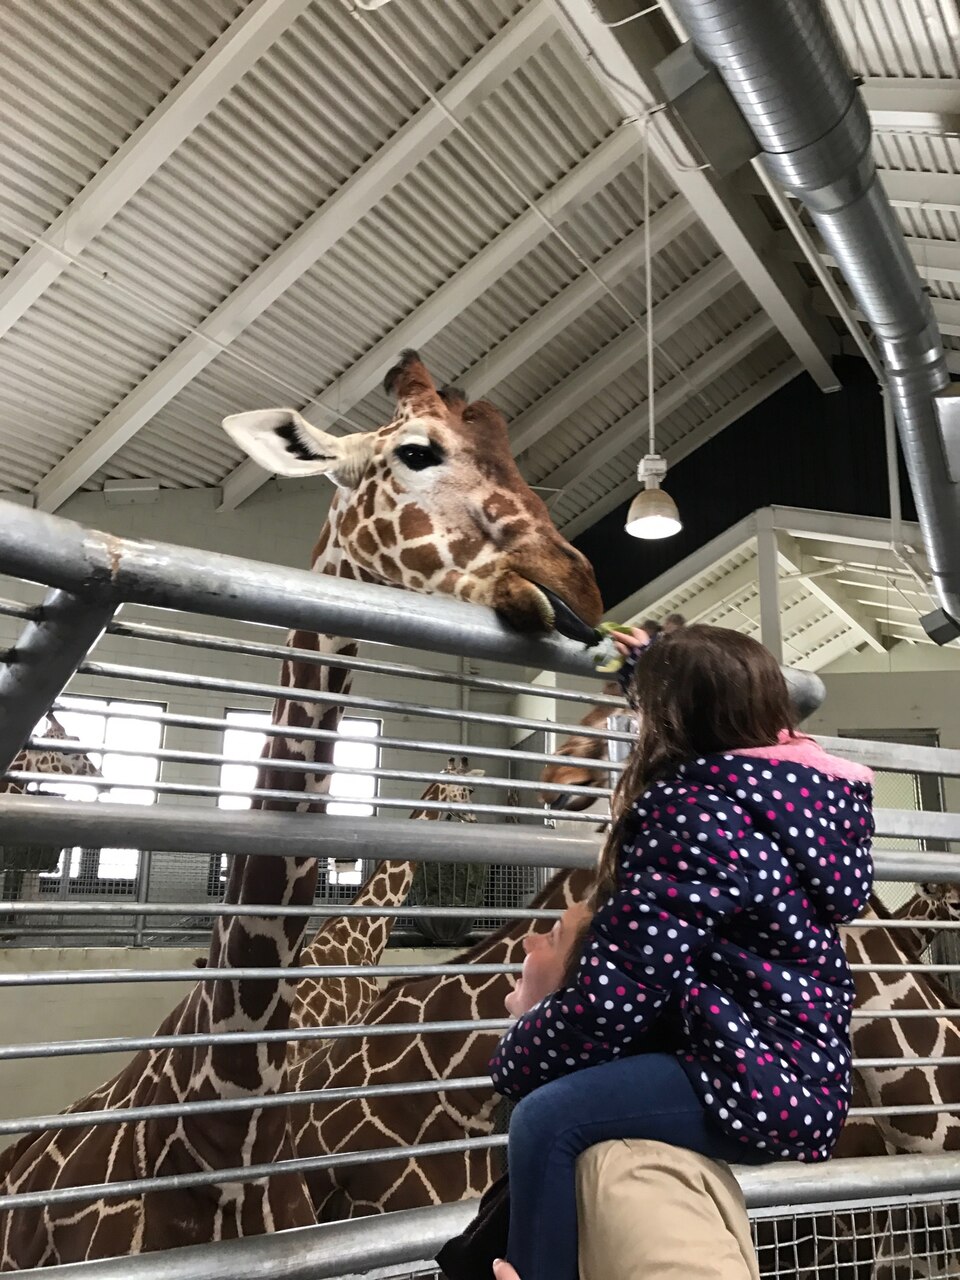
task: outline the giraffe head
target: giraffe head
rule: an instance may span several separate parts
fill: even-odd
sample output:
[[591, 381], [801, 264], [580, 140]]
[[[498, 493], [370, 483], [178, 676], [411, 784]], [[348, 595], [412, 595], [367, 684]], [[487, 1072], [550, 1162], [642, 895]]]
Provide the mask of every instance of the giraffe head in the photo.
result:
[[911, 918], [921, 918], [945, 920], [960, 920], [960, 884], [952, 882], [942, 883], [925, 883], [915, 885], [917, 892], [915, 901], [908, 905], [908, 913]]
[[224, 429], [258, 464], [282, 476], [328, 475], [338, 487], [315, 558], [338, 555], [364, 579], [426, 593], [442, 593], [494, 607], [511, 625], [525, 631], [560, 630], [589, 642], [602, 613], [602, 603], [590, 563], [558, 534], [543, 503], [523, 480], [511, 453], [506, 422], [497, 409], [485, 400], [469, 402], [460, 390], [438, 388], [415, 351], [405, 351], [384, 382], [397, 404], [393, 420], [376, 430], [337, 436], [313, 426], [292, 409], [243, 412], [224, 419]]

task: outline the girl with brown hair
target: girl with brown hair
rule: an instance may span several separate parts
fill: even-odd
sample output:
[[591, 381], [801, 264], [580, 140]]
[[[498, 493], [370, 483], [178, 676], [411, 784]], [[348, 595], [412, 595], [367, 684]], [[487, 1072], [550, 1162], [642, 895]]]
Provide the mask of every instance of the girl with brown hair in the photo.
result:
[[759, 643], [737, 632], [691, 625], [650, 639], [643, 630], [617, 634], [619, 648], [628, 658], [623, 674], [640, 720], [638, 741], [614, 795], [612, 829], [600, 859], [591, 917], [573, 943], [573, 962], [557, 991], [543, 988], [563, 970], [545, 965], [535, 946], [509, 1010], [518, 1018], [499, 1044], [490, 1069], [498, 1091], [521, 1102], [511, 1117], [509, 1143], [510, 1228], [507, 1258], [523, 1280], [577, 1280], [575, 1162], [587, 1147], [615, 1138], [653, 1139], [732, 1163], [826, 1159], [832, 1152], [849, 1105], [851, 1083], [850, 1020], [854, 989], [837, 930], [865, 907], [872, 884], [872, 776], [868, 769], [827, 755], [813, 740], [792, 731], [786, 685], [776, 661]]

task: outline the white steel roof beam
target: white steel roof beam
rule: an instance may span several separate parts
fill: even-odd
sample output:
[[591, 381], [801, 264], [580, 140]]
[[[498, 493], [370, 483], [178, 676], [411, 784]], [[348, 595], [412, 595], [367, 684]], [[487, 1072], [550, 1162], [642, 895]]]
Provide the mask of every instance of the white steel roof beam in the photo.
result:
[[960, 132], [960, 82], [955, 79], [904, 79], [870, 78], [864, 82], [861, 90], [875, 129], [943, 134], [955, 134]]
[[[554, 225], [567, 220], [639, 155], [639, 144], [634, 131], [624, 126], [603, 142], [543, 196], [474, 257], [301, 411], [308, 420], [338, 435], [345, 428], [338, 419], [380, 385], [400, 350], [419, 347], [431, 339], [532, 249], [551, 234], [550, 225], [539, 214], [546, 214]], [[224, 480], [221, 511], [236, 507], [260, 487], [270, 476], [253, 462], [246, 459]], [[650, 228], [662, 246], [689, 224], [677, 200], [655, 216], [661, 220]], [[566, 290], [549, 304], [554, 306], [567, 294]], [[479, 366], [487, 376], [486, 359]], [[634, 245], [634, 267], [639, 249]]]
[[780, 566], [813, 596], [826, 605], [856, 633], [860, 642], [865, 642], [876, 651], [882, 653], [886, 651], [878, 624], [847, 591], [840, 583], [820, 569], [804, 574], [803, 569], [803, 551], [799, 544], [787, 533], [776, 532]]
[[[960, 337], [960, 301], [931, 296], [930, 300], [941, 334]], [[825, 290], [819, 289], [813, 290], [814, 306], [824, 314], [836, 314], [833, 305]], [[859, 309], [852, 308], [856, 319], [865, 323], [865, 317]], [[954, 179], [960, 188], [960, 178]]]
[[[642, 332], [632, 325], [576, 369], [514, 420], [510, 428], [511, 443], [516, 456], [529, 449], [590, 399], [636, 365], [644, 349]], [[661, 341], [676, 333], [736, 284], [736, 272], [726, 259], [718, 258], [702, 269], [682, 286], [654, 307], [652, 321], [654, 336]]]
[[[918, 273], [923, 279], [960, 284], [960, 242], [940, 240], [921, 237], [906, 237], [906, 244], [914, 260]], [[778, 251], [790, 260], [796, 262], [806, 261], [804, 251], [789, 230], [778, 233], [777, 242]], [[820, 256], [829, 266], [836, 268], [836, 259], [826, 251], [820, 238], [814, 235]]]
[[[765, 249], [772, 233], [757, 204], [729, 181], [716, 181], [691, 153], [682, 133], [667, 110], [653, 116], [650, 129], [651, 152], [695, 210], [712, 236], [820, 388], [826, 392], [840, 389], [829, 358], [838, 345], [829, 325], [818, 319], [809, 303], [809, 291], [796, 269]], [[615, 28], [609, 26], [606, 0], [555, 0], [576, 46], [584, 52], [586, 66], [607, 92], [615, 96], [626, 118], [635, 120], [641, 132], [645, 126], [639, 116], [660, 103], [663, 96], [653, 69], [671, 50], [652, 23], [640, 19]]]
[[[762, 402], [794, 378], [800, 371], [799, 361], [793, 359], [773, 371], [711, 418], [697, 428], [695, 435], [700, 443], [723, 430]], [[629, 498], [638, 490], [639, 486], [635, 475], [631, 475], [583, 512], [559, 526], [567, 539], [573, 539]], [[686, 438], [678, 442], [677, 449], [684, 451], [679, 456], [686, 456], [694, 445]], [[667, 449], [664, 454], [669, 466], [672, 462], [671, 450]]]
[[476, 104], [488, 97], [556, 31], [555, 17], [548, 0], [538, 0], [510, 21], [438, 94], [439, 103], [428, 102], [328, 200], [289, 237], [128, 395], [36, 486], [38, 508], [54, 511], [134, 436], [139, 429], [165, 405], [387, 194], [416, 168], [456, 126], [452, 117], [467, 116]]
[[[655, 409], [658, 420], [662, 421], [735, 365], [775, 332], [773, 323], [762, 311], [752, 318], [662, 387], [655, 395]], [[645, 431], [647, 423], [647, 405], [644, 401], [607, 430], [538, 482], [540, 488], [559, 491], [591, 474], [611, 461]], [[715, 432], [716, 422], [711, 418], [703, 429], [695, 428], [674, 445], [670, 451], [671, 462], [675, 463], [705, 442]]]
[[273, 42], [308, 8], [312, 0], [252, 0], [209, 49], [112, 156], [47, 229], [43, 237], [28, 249], [0, 283], [0, 337], [8, 330], [89, 243], [239, 81]]

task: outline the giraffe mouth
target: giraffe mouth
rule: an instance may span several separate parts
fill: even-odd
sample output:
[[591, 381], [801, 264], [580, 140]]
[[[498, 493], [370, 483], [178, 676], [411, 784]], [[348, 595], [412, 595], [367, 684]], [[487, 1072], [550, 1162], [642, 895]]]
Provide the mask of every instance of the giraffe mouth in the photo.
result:
[[555, 593], [541, 583], [531, 582], [545, 598], [553, 615], [552, 625], [555, 630], [566, 637], [584, 644], [589, 647], [595, 646], [599, 640], [598, 632], [581, 618]]

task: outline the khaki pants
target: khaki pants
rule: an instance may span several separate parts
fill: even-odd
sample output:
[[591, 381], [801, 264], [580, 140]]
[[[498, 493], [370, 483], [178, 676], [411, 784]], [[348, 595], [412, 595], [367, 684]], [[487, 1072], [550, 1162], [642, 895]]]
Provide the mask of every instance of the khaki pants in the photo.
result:
[[617, 1140], [593, 1146], [578, 1159], [577, 1170], [580, 1280], [760, 1280], [742, 1193], [728, 1166], [686, 1150], [651, 1141]]

